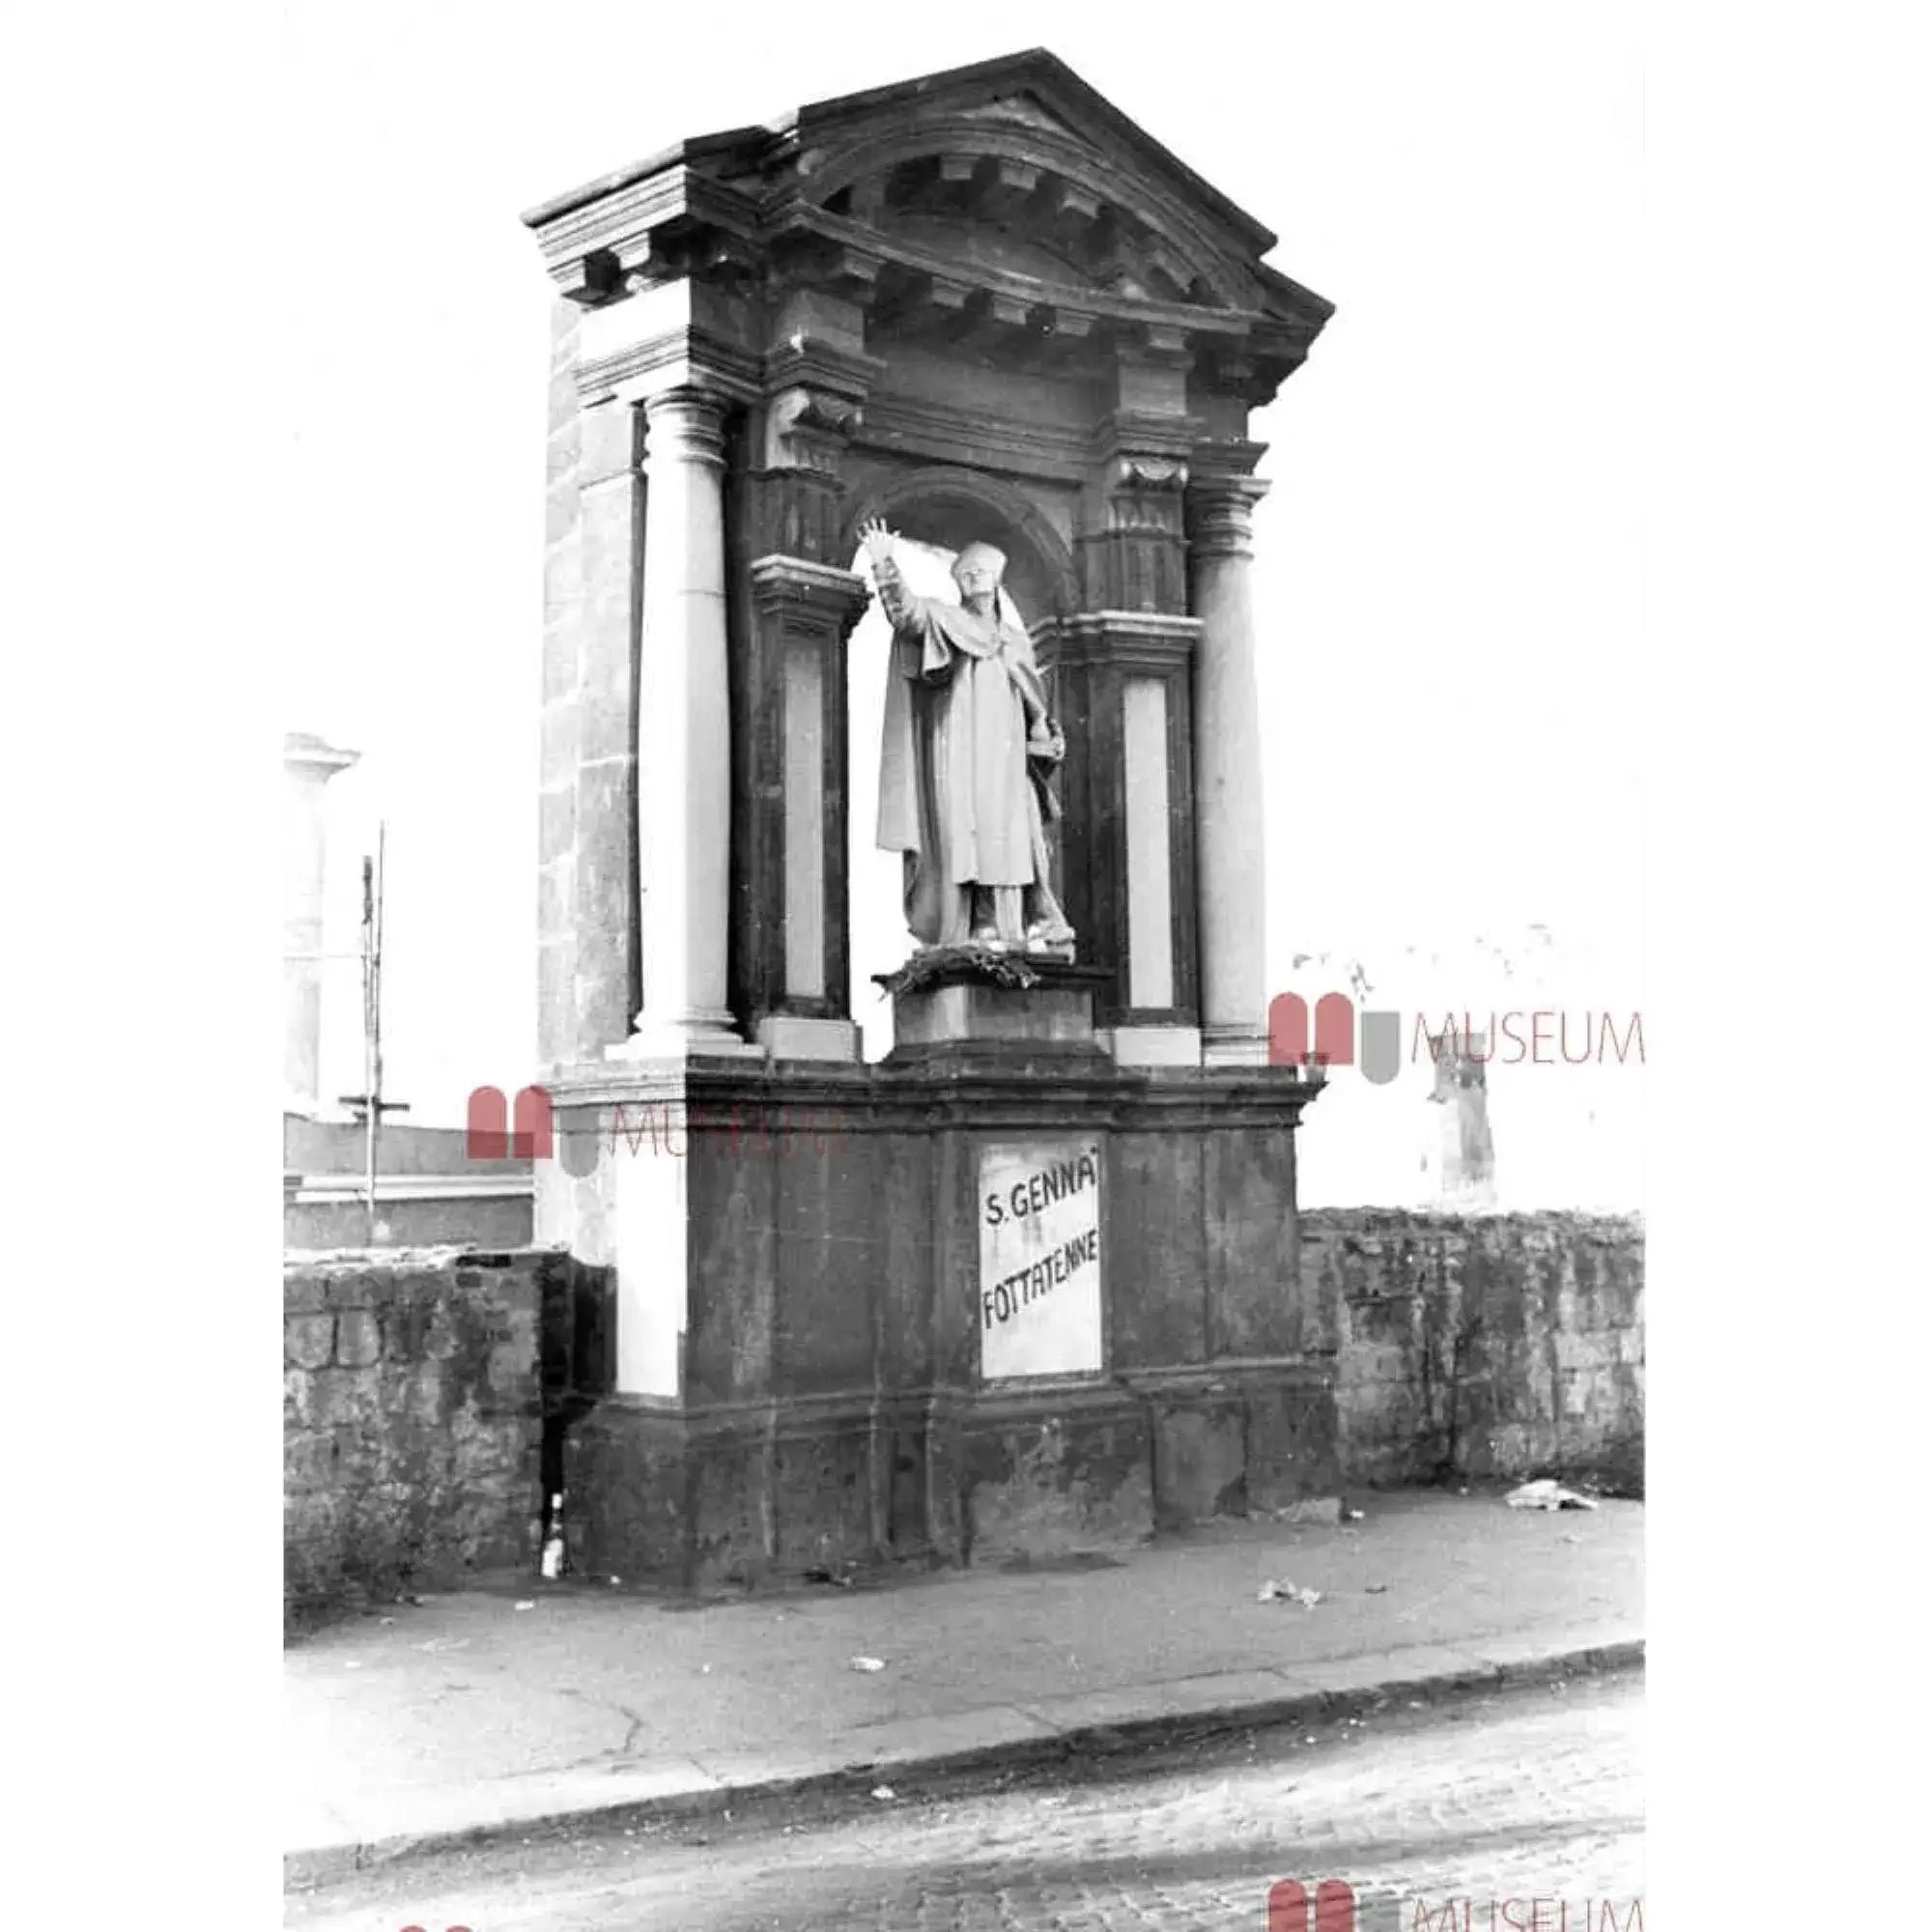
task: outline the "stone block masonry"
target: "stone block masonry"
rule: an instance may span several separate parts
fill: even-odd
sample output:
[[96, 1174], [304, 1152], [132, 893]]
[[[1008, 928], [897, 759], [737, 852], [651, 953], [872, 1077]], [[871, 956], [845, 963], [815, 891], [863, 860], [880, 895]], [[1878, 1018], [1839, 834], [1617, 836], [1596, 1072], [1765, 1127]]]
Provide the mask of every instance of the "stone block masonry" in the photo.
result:
[[1342, 1466], [1350, 1480], [1382, 1483], [1555, 1475], [1594, 1480], [1622, 1494], [1642, 1492], [1644, 1430], [1643, 1230], [1638, 1217], [1562, 1212], [1475, 1216], [1365, 1209], [1304, 1210], [1300, 1218], [1302, 1280], [1337, 1344], [1336, 1403]]
[[298, 1627], [370, 1598], [531, 1566], [542, 1501], [543, 1407], [539, 1367], [546, 1288], [563, 1259], [537, 1252], [485, 1254], [452, 1250], [346, 1254], [292, 1261], [284, 1274], [285, 1626]]

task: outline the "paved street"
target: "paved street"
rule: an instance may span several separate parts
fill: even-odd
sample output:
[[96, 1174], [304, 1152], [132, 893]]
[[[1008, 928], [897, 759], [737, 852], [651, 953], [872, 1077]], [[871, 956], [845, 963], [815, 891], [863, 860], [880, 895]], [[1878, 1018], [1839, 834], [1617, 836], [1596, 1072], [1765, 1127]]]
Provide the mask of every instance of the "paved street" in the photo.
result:
[[1268, 1887], [1278, 1879], [1346, 1878], [1356, 1889], [1359, 1932], [1479, 1931], [1536, 1924], [1541, 1932], [1629, 1932], [1642, 1886], [1641, 1675], [1628, 1672], [1379, 1711], [1366, 1718], [1096, 1759], [996, 1781], [909, 1782], [890, 1800], [860, 1795], [767, 1805], [720, 1819], [543, 1837], [467, 1855], [448, 1854], [288, 1901], [288, 1923], [306, 1932], [610, 1932], [661, 1926], [684, 1932], [878, 1928], [878, 1932], [1117, 1932], [1121, 1927], [1264, 1928]]

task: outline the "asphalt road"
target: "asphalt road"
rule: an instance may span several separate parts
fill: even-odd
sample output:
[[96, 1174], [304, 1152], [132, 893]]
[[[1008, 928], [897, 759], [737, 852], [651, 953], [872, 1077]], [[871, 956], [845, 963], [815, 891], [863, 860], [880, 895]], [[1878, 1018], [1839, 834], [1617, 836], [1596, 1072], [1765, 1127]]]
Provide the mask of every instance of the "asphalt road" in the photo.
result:
[[1347, 1880], [1356, 1899], [1354, 1932], [1629, 1932], [1642, 1924], [1641, 1674], [1630, 1673], [1468, 1696], [1442, 1704], [1388, 1706], [1365, 1718], [1113, 1754], [1016, 1776], [898, 1786], [889, 1798], [861, 1793], [677, 1824], [549, 1836], [400, 1866], [287, 1901], [287, 1923], [307, 1932], [1110, 1932], [1149, 1926], [1305, 1932], [1288, 1914], [1270, 1921], [1267, 1895], [1277, 1880]]

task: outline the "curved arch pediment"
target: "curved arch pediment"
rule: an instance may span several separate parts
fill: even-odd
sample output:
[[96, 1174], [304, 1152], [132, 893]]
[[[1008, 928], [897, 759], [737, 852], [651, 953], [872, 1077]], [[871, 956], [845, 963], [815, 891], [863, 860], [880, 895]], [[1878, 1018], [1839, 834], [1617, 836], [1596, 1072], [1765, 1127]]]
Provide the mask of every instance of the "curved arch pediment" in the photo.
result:
[[[1130, 172], [1069, 132], [1039, 125], [958, 113], [867, 133], [802, 156], [803, 198], [819, 209], [849, 197], [856, 213], [864, 197], [874, 211], [866, 217], [890, 242], [896, 211], [930, 223], [943, 195], [905, 207], [905, 184], [925, 179], [921, 171], [986, 162], [991, 218], [975, 217], [970, 192], [952, 196], [952, 218], [1014, 237], [1015, 250], [1063, 267], [1063, 287], [1079, 291], [1111, 286], [1133, 298], [1237, 310], [1258, 306], [1252, 273], [1236, 253], [1215, 242], [1180, 199], [1144, 174]], [[1094, 259], [1083, 261], [1068, 239], [1084, 232], [1099, 240]], [[1036, 176], [1037, 186], [1003, 190], [1000, 163], [1019, 182]], [[1176, 287], [1157, 286], [1162, 274]]]

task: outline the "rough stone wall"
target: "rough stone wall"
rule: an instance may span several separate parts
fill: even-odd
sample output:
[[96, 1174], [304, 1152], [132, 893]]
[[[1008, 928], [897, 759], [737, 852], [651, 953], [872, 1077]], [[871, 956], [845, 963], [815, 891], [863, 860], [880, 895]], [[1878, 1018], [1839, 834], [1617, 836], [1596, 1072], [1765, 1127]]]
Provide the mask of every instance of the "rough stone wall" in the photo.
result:
[[1341, 1462], [1347, 1479], [1378, 1483], [1549, 1475], [1592, 1478], [1625, 1492], [1641, 1492], [1644, 1430], [1643, 1232], [1639, 1218], [1559, 1212], [1468, 1217], [1376, 1209], [1321, 1209], [1301, 1213], [1303, 1276], [1338, 1344], [1336, 1387]]
[[530, 1564], [541, 1503], [539, 1351], [547, 1256], [443, 1251], [310, 1257], [287, 1264], [284, 1279], [285, 1621], [298, 1625], [378, 1593], [453, 1583], [469, 1575]]

